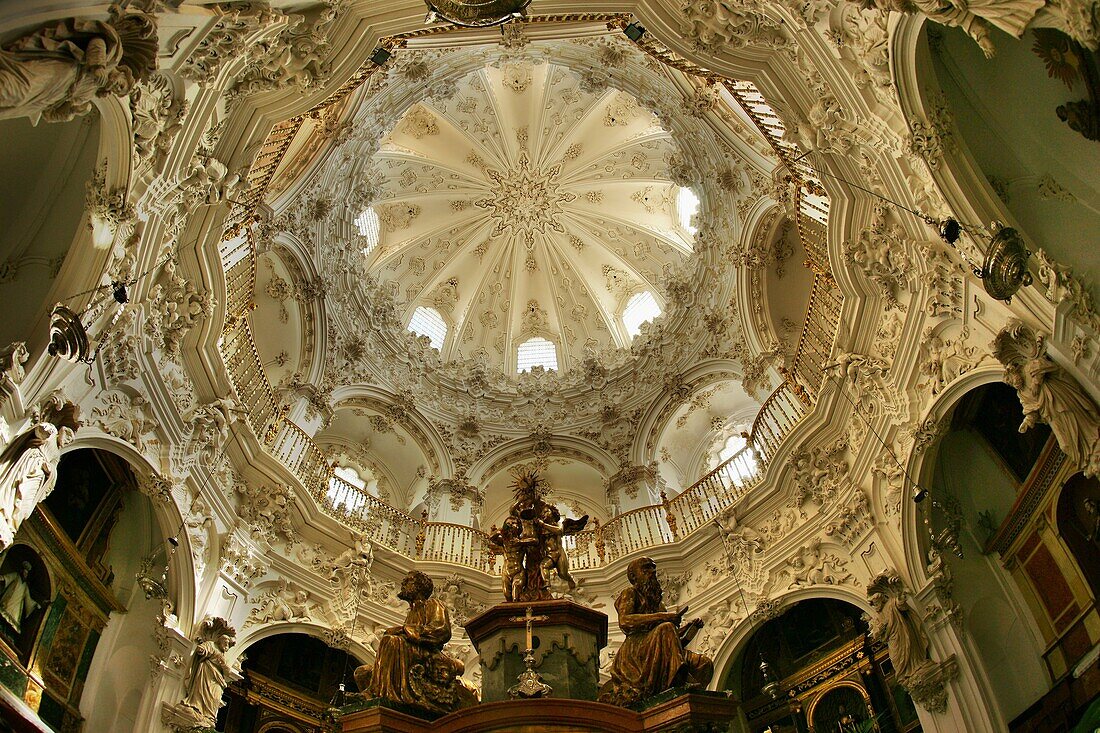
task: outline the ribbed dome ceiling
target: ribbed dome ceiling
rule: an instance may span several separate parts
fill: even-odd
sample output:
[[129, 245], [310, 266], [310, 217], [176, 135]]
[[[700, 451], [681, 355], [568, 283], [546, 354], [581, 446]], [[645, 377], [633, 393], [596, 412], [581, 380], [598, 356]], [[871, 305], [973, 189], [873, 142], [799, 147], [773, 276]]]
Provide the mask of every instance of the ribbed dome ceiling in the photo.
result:
[[411, 107], [384, 140], [371, 164], [382, 189], [373, 207], [381, 227], [379, 243], [368, 250], [367, 269], [380, 280], [397, 282], [407, 322], [419, 306], [435, 308], [447, 324], [443, 358], [473, 357], [514, 373], [517, 346], [535, 336], [555, 343], [559, 370], [581, 361], [587, 348], [604, 349], [630, 343], [620, 316], [630, 297], [648, 290], [663, 304], [657, 284], [663, 269], [691, 254], [692, 238], [678, 211], [679, 188], [669, 181], [669, 162], [678, 152], [667, 130], [629, 94], [615, 89], [588, 91], [574, 72], [551, 62], [518, 61], [487, 66], [462, 78], [448, 98], [425, 100]]

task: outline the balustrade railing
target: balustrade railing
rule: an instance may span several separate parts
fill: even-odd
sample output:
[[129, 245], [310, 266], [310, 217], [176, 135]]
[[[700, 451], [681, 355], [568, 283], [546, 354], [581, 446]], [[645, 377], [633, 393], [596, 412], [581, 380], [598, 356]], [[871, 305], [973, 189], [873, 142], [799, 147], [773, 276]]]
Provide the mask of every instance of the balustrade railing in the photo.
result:
[[242, 318], [231, 328], [222, 334], [221, 353], [237, 395], [239, 404], [247, 411], [247, 420], [257, 437], [265, 436], [270, 425], [276, 416], [277, 403], [258, 354], [248, 321]]
[[[281, 418], [274, 431], [274, 437], [268, 444], [268, 450], [299, 478], [303, 484], [314, 496], [318, 496], [327, 487], [332, 475], [332, 467], [326, 457], [307, 434], [292, 421]], [[364, 497], [369, 496], [366, 492], [362, 492]]]

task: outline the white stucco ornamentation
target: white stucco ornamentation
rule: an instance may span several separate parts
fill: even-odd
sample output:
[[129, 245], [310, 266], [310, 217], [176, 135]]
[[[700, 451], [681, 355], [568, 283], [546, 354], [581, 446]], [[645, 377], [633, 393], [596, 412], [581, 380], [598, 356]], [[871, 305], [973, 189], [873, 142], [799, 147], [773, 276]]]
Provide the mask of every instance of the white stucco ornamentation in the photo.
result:
[[27, 427], [10, 441], [0, 454], [0, 551], [8, 548], [23, 521], [34, 511], [35, 506], [51, 493], [57, 481], [57, 467], [61, 451], [74, 437], [81, 424], [79, 406], [67, 401], [61, 394], [55, 394], [35, 409]]
[[1018, 428], [1022, 433], [1040, 421], [1049, 424], [1061, 448], [1069, 460], [1087, 476], [1100, 474], [1100, 408], [1072, 377], [1046, 355], [1046, 336], [1015, 320], [999, 332], [992, 345], [994, 356], [1005, 366], [1004, 381], [1016, 388], [1024, 414], [1024, 421]]
[[65, 19], [3, 44], [0, 48], [0, 119], [28, 116], [35, 125], [40, 120], [51, 122], [67, 121], [88, 113], [96, 96], [126, 96], [137, 81], [144, 79], [156, 68], [157, 26], [154, 16], [143, 12], [127, 12], [112, 4], [108, 21]]

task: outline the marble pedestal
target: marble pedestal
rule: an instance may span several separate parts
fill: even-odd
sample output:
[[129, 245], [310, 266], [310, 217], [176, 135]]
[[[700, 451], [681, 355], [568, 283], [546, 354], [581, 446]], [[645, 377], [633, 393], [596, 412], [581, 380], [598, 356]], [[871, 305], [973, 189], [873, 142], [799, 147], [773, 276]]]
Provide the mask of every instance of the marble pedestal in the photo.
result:
[[599, 675], [599, 655], [607, 640], [608, 617], [604, 614], [565, 599], [524, 603], [502, 603], [469, 620], [464, 627], [479, 654], [482, 672], [482, 703], [507, 701], [511, 699], [507, 690], [516, 684], [520, 674], [524, 669], [523, 654], [526, 647], [526, 626], [524, 620], [514, 620], [524, 616], [529, 607], [535, 617], [547, 617], [533, 622], [534, 669], [553, 690], [548, 697], [594, 701], [598, 695]]

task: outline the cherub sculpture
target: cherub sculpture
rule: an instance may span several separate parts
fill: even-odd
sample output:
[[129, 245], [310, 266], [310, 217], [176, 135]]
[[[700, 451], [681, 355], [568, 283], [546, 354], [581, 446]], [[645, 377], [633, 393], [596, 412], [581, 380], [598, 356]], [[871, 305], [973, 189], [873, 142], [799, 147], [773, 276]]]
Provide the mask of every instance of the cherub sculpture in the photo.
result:
[[522, 602], [553, 599], [550, 589], [550, 574], [552, 570], [572, 588], [577, 585], [569, 573], [567, 556], [562, 545], [562, 537], [581, 531], [587, 522], [587, 514], [578, 520], [568, 518], [562, 519], [558, 510], [542, 498], [549, 489], [536, 471], [525, 468], [515, 472], [513, 487], [515, 499], [508, 517], [500, 529], [490, 535], [489, 541], [491, 551], [501, 553], [504, 558], [502, 589], [507, 602]]
[[565, 531], [561, 525], [560, 511], [554, 505], [546, 505], [540, 519], [536, 520], [536, 524], [544, 538], [543, 556], [541, 562], [541, 571], [543, 582], [548, 584], [551, 576], [551, 571], [556, 571], [558, 577], [567, 582], [570, 590], [576, 588], [576, 582], [569, 573], [569, 564], [568, 557], [562, 546], [562, 538]]

